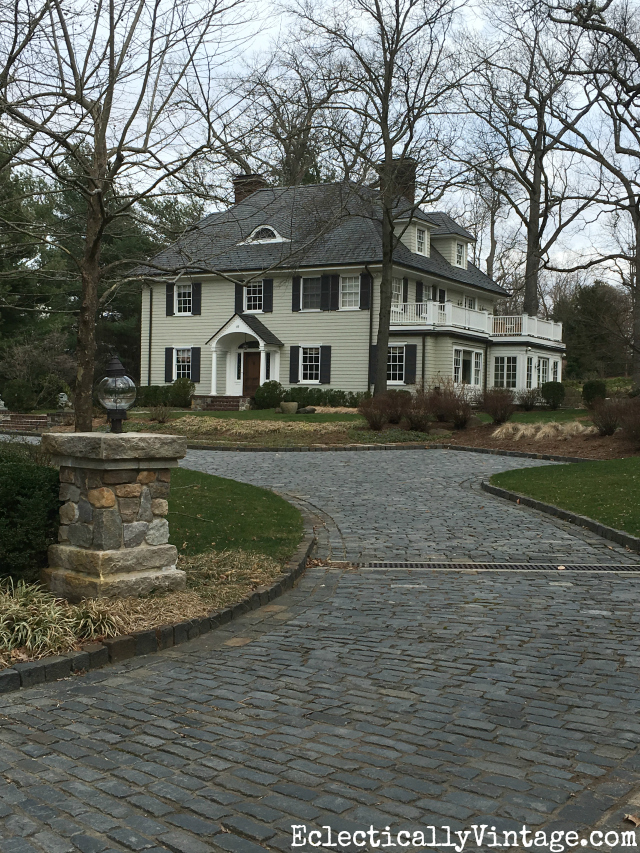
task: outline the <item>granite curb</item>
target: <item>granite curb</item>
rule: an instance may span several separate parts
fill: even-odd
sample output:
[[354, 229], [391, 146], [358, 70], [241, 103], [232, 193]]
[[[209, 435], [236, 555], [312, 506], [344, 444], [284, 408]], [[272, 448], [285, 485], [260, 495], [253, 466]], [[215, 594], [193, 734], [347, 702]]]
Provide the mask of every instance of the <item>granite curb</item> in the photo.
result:
[[559, 519], [585, 528], [610, 541], [636, 552], [640, 552], [640, 539], [624, 532], [603, 524], [585, 516], [580, 515], [553, 505], [542, 502], [521, 494], [492, 485], [486, 481], [481, 481], [480, 486], [483, 491], [493, 495], [547, 514]]
[[316, 545], [316, 537], [308, 515], [303, 512], [305, 531], [303, 540], [283, 571], [271, 585], [259, 587], [254, 592], [232, 606], [212, 613], [208, 616], [159, 627], [83, 645], [81, 650], [18, 664], [0, 671], [0, 694], [5, 694], [29, 687], [98, 669], [110, 664], [157, 652], [192, 640], [274, 600], [293, 587], [305, 570], [307, 560]]

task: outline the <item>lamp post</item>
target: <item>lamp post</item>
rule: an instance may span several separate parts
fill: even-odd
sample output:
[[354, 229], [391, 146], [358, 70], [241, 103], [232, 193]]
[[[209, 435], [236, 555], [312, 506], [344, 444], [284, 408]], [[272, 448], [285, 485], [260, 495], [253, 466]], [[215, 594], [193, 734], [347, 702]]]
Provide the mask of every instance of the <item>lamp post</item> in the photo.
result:
[[132, 379], [126, 375], [125, 369], [118, 357], [114, 356], [109, 363], [106, 372], [106, 376], [100, 382], [97, 389], [97, 395], [100, 402], [107, 411], [107, 417], [110, 422], [112, 433], [123, 433], [122, 421], [127, 419], [127, 410], [135, 403], [136, 393], [136, 386]]

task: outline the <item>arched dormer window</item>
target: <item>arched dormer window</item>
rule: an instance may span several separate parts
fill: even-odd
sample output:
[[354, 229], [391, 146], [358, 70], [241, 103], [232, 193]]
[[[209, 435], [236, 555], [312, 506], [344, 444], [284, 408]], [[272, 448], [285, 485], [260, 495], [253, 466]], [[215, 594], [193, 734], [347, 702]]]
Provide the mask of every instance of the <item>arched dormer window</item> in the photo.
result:
[[288, 241], [280, 235], [273, 227], [264, 225], [255, 229], [248, 238], [240, 244], [261, 243], [283, 242]]

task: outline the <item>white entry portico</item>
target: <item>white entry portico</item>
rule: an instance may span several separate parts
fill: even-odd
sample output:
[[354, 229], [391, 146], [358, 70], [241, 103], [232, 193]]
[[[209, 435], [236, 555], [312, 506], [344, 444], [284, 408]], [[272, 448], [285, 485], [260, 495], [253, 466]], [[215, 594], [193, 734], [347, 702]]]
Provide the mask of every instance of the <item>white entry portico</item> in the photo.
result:
[[207, 342], [212, 350], [211, 396], [253, 396], [258, 386], [272, 379], [279, 381], [280, 367], [280, 354], [283, 344], [257, 317], [247, 314], [242, 315], [234, 314]]

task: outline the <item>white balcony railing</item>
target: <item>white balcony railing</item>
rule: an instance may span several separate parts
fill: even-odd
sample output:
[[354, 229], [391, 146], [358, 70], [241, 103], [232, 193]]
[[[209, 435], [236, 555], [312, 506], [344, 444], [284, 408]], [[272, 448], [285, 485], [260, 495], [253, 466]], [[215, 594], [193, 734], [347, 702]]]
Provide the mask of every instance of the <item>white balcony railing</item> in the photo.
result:
[[443, 303], [430, 301], [421, 303], [393, 303], [391, 310], [391, 326], [414, 326], [441, 325], [481, 332], [493, 337], [527, 336], [562, 342], [562, 324], [525, 315], [509, 316], [494, 316], [485, 311], [480, 311], [455, 305], [451, 302]]

